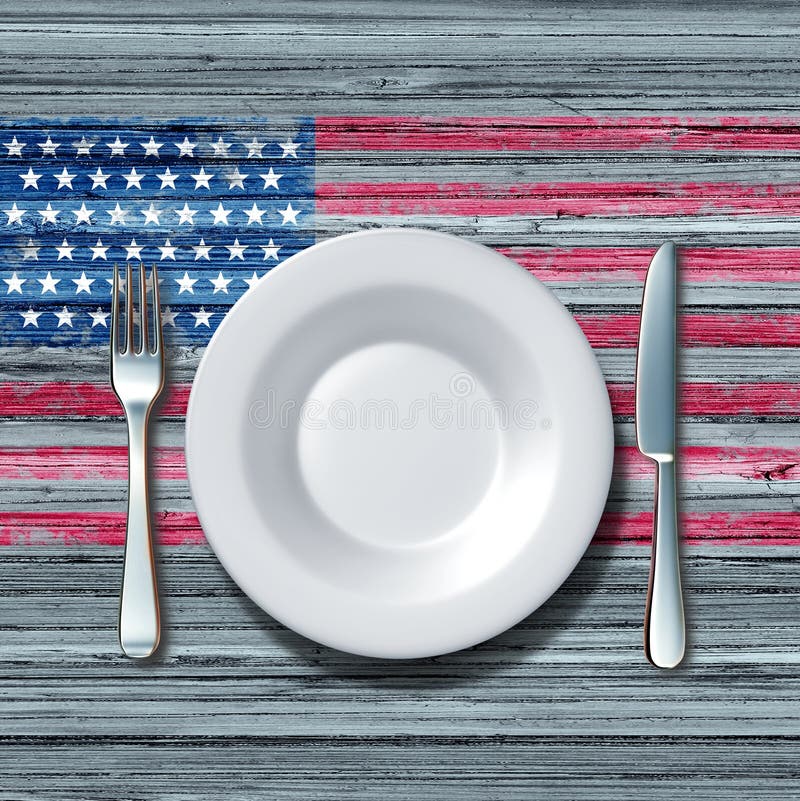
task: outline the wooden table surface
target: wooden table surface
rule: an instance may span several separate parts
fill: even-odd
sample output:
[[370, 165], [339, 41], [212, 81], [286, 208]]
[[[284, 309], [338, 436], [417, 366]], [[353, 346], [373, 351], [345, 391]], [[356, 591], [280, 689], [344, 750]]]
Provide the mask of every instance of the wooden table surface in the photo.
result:
[[[382, 221], [386, 198], [336, 196], [336, 185], [415, 182], [393, 209], [413, 223], [454, 231], [527, 259], [589, 330], [610, 384], [616, 387], [618, 464], [605, 528], [562, 590], [523, 624], [476, 649], [416, 663], [372, 661], [331, 651], [284, 630], [241, 595], [203, 543], [160, 548], [166, 640], [157, 659], [138, 665], [118, 655], [114, 633], [122, 550], [116, 546], [45, 541], [32, 546], [0, 527], [0, 799], [10, 799], [407, 799], [786, 799], [800, 796], [800, 744], [797, 489], [800, 252], [797, 248], [800, 145], [800, 15], [792, 4], [674, 3], [584, 3], [354, 2], [104, 3], [82, 0], [66, 8], [53, 2], [13, 4], [0, 17], [1, 117], [333, 116], [316, 180], [331, 190], [318, 207], [318, 238]], [[682, 505], [688, 517], [684, 567], [690, 651], [684, 666], [672, 672], [657, 672], [642, 660], [640, 630], [649, 558], [645, 520], [650, 508], [651, 477], [634, 457], [630, 403], [623, 396], [633, 377], [633, 329], [647, 253], [669, 236], [682, 247], [685, 322]], [[47, 480], [6, 466], [0, 490], [0, 515], [82, 509], [123, 511], [125, 481]], [[5, 399], [0, 441], [6, 455], [55, 444], [69, 448], [84, 437], [113, 447], [125, 444], [120, 418], [110, 414], [76, 422], [68, 409], [41, 419]], [[516, 213], [508, 193], [493, 198], [501, 212], [445, 208], [431, 187], [477, 181], [483, 185], [558, 186], [565, 204], [574, 183], [598, 184], [587, 209]], [[47, 350], [16, 345], [1, 349], [0, 382], [46, 381], [53, 371], [100, 383], [107, 365], [103, 348], [65, 349], [55, 367]], [[491, 117], [492, 124], [452, 121], [455, 150], [408, 147], [390, 122], [348, 127], [342, 116]], [[560, 145], [486, 148], [482, 140], [517, 130], [534, 141], [545, 125]], [[160, 508], [192, 509], [185, 481], [156, 481]], [[587, 118], [658, 118], [636, 142], [629, 122], [598, 131]], [[173, 353], [173, 374], [189, 382], [199, 354], [189, 346]], [[157, 442], [179, 449], [183, 432], [180, 417], [159, 421]], [[532, 132], [504, 117], [549, 118]], [[592, 250], [604, 248], [612, 278], [592, 262]], [[690, 127], [687, 119], [711, 119], [713, 130]]]

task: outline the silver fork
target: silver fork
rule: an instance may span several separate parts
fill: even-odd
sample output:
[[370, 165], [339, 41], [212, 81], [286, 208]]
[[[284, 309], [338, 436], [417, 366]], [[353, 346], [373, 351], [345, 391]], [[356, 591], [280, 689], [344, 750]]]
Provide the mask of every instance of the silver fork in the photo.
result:
[[131, 266], [127, 265], [125, 299], [125, 341], [121, 344], [119, 301], [119, 270], [114, 265], [111, 337], [111, 380], [113, 388], [125, 412], [128, 431], [129, 471], [127, 526], [118, 631], [121, 648], [127, 656], [137, 658], [149, 657], [158, 647], [160, 636], [160, 620], [149, 503], [147, 442], [150, 411], [164, 386], [164, 361], [157, 272], [154, 264], [151, 273], [153, 300], [153, 346], [151, 350], [148, 334], [147, 290], [144, 266], [140, 264], [139, 271], [140, 316], [139, 321], [139, 348], [134, 348], [134, 289]]

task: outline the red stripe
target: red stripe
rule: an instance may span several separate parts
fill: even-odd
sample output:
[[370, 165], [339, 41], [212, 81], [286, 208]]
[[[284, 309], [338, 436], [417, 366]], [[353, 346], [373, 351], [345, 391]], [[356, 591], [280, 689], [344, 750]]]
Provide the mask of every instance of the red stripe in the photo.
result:
[[[10, 480], [22, 480], [59, 481], [95, 479], [102, 480], [126, 480], [128, 476], [128, 452], [125, 446], [89, 446], [81, 447], [0, 448], [0, 478]], [[153, 475], [158, 480], [186, 480], [186, 470], [183, 449], [173, 447], [153, 447], [151, 451]]]
[[[793, 417], [800, 414], [800, 384], [778, 383], [738, 384], [686, 382], [679, 387], [679, 413], [684, 416], [756, 416]], [[607, 383], [614, 415], [631, 416], [634, 411], [634, 385], [629, 383]]]
[[[800, 546], [800, 512], [754, 512], [750, 513], [712, 512], [708, 513], [684, 513], [680, 515], [681, 538], [685, 545], [724, 546], [728, 545], [751, 546]], [[618, 513], [606, 512], [603, 517], [593, 540], [594, 545], [650, 545], [652, 537], [653, 517], [652, 512], [628, 513]]]
[[[681, 479], [690, 480], [720, 478], [727, 479], [741, 479], [749, 481], [800, 481], [800, 449], [762, 447], [728, 448], [697, 446], [685, 446], [680, 448], [677, 466]], [[615, 461], [614, 470], [616, 478], [632, 480], [652, 479], [655, 471], [655, 464], [639, 452], [637, 448], [630, 446], [618, 446], [615, 450]]]
[[570, 215], [574, 216], [647, 215], [701, 215], [743, 212], [781, 214], [800, 213], [800, 185], [747, 185], [727, 183], [646, 183], [630, 182], [596, 183], [576, 182], [499, 185], [480, 183], [365, 183], [317, 184], [316, 207], [321, 213], [343, 215], [441, 214], [466, 216], [509, 215]]
[[[92, 479], [101, 480], [127, 480], [127, 449], [122, 446], [86, 446], [88, 447], [0, 448], [0, 480], [69, 481]], [[796, 449], [766, 448], [729, 448], [688, 446], [681, 448], [678, 466], [682, 479], [722, 478], [769, 481], [800, 480], [800, 452]], [[650, 480], [654, 472], [654, 464], [634, 447], [617, 446], [615, 458], [615, 473], [618, 478], [633, 480]], [[154, 478], [165, 481], [186, 479], [186, 469], [183, 449], [175, 447], [154, 447], [151, 452]]]
[[[680, 414], [687, 416], [725, 416], [746, 415], [792, 417], [800, 415], [800, 383], [785, 383], [769, 382], [748, 384], [687, 382], [682, 384], [680, 390]], [[0, 417], [94, 417], [121, 416], [121, 410], [111, 389], [105, 385], [58, 383], [40, 384], [31, 383], [19, 384], [0, 383]], [[634, 385], [629, 383], [609, 383], [608, 387], [614, 414], [627, 416], [633, 415]], [[180, 419], [184, 416], [191, 386], [187, 385], [172, 386], [170, 398], [156, 412], [162, 418]]]
[[[546, 282], [598, 282], [643, 281], [649, 263], [656, 249], [651, 248], [526, 248], [513, 247], [497, 249]], [[785, 282], [800, 281], [800, 248], [782, 247], [745, 247], [683, 248], [679, 250], [681, 283], [697, 283], [714, 281]]]
[[[126, 516], [124, 512], [1, 512], [0, 517], [0, 546], [19, 545], [101, 545], [122, 546], [125, 540]], [[173, 512], [161, 512], [155, 516], [156, 530], [159, 544], [167, 546], [204, 544], [205, 539], [197, 517], [193, 512]]]
[[[106, 417], [105, 416], [122, 416], [122, 409], [111, 387], [106, 384], [59, 382], [44, 383], [26, 382], [17, 383], [5, 382], [0, 384], [0, 416], [16, 417], [21, 416]], [[157, 415], [167, 418], [184, 417], [187, 405], [191, 384], [168, 386], [157, 408]]]
[[[682, 347], [746, 347], [753, 346], [800, 347], [800, 315], [780, 314], [692, 314], [684, 313], [679, 316], [679, 337]], [[635, 348], [638, 342], [640, 318], [639, 314], [576, 314], [575, 318], [594, 348]]]
[[394, 150], [499, 151], [564, 150], [579, 151], [602, 150], [631, 151], [643, 149], [674, 150], [800, 150], [800, 121], [794, 118], [724, 117], [702, 119], [660, 118], [602, 118], [578, 117], [502, 118], [358, 117], [319, 117], [316, 121], [315, 147], [319, 150]]
[[[0, 546], [39, 545], [86, 545], [123, 546], [125, 536], [125, 512], [1, 512], [0, 517]], [[713, 512], [709, 513], [686, 513], [681, 515], [683, 542], [688, 545], [729, 545], [800, 546], [800, 512], [761, 512], [751, 513]], [[625, 513], [605, 512], [593, 541], [594, 545], [650, 545], [652, 532], [652, 512]], [[163, 546], [202, 545], [205, 539], [195, 514], [190, 512], [164, 512], [156, 516], [157, 541]]]

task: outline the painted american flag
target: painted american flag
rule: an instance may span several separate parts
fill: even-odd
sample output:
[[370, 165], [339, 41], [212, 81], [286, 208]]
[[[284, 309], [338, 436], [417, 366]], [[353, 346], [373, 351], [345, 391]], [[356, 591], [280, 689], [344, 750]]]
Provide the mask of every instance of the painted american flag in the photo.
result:
[[[685, 541], [691, 548], [797, 545], [800, 518], [792, 498], [798, 474], [796, 423], [800, 406], [800, 249], [796, 246], [800, 188], [789, 167], [800, 152], [800, 123], [791, 120], [634, 118], [327, 118], [287, 120], [71, 121], [4, 121], [0, 129], [0, 321], [0, 472], [10, 491], [0, 513], [0, 544], [63, 543], [117, 547], [124, 541], [126, 453], [121, 411], [108, 382], [108, 320], [112, 263], [157, 264], [162, 282], [170, 387], [160, 408], [154, 439], [156, 509], [161, 547], [202, 547], [204, 542], [189, 494], [183, 458], [183, 417], [195, 369], [210, 336], [233, 304], [273, 267], [316, 240], [370, 226], [411, 225], [456, 233], [497, 248], [545, 282], [577, 318], [599, 357], [611, 395], [617, 434], [616, 470], [609, 503], [595, 541], [601, 545], [647, 547], [652, 526], [652, 467], [636, 450], [632, 421], [634, 362], [643, 277], [654, 249], [668, 237], [678, 241], [681, 257], [681, 491]], [[753, 163], [750, 180], [730, 181], [727, 164], [741, 177]]]

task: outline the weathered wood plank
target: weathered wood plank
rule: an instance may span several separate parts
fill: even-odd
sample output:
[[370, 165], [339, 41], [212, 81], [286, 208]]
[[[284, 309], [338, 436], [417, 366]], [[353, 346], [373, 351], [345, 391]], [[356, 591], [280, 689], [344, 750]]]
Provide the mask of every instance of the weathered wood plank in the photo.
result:
[[453, 181], [456, 174], [460, 179], [474, 182], [617, 181], [733, 181], [749, 184], [791, 183], [797, 181], [799, 155], [794, 149], [767, 153], [751, 152], [716, 153], [623, 151], [555, 152], [535, 149], [528, 151], [511, 149], [503, 151], [473, 151], [447, 152], [446, 163], [439, 153], [404, 151], [341, 151], [320, 153], [316, 176], [324, 184], [345, 179], [358, 182], [385, 181], [407, 181], [410, 177], [425, 176], [426, 180], [442, 183]]
[[771, 7], [770, 14], [752, 5], [731, 16], [726, 5], [649, 4], [625, 11], [600, 3], [567, 15], [555, 5], [502, 3], [488, 8], [477, 3], [408, 4], [398, 17], [370, 4], [281, 5], [279, 13], [269, 6], [237, 5], [224, 17], [217, 12], [200, 13], [184, 0], [167, 17], [153, 4], [136, 14], [123, 13], [110, 25], [107, 7], [89, 3], [65, 18], [60, 7], [44, 2], [33, 18], [17, 12], [4, 18], [0, 50], [7, 54], [0, 114], [73, 113], [76, 104], [90, 99], [96, 113], [193, 113], [200, 104], [207, 113], [257, 114], [276, 109], [306, 113], [393, 113], [562, 114], [636, 110], [710, 113], [733, 106], [754, 113], [784, 113], [798, 108], [795, 45], [797, 21], [790, 4]]
[[[125, 446], [127, 441], [126, 427], [121, 419], [94, 419], [81, 422], [81, 426], [65, 425], [65, 421], [56, 419], [39, 421], [35, 427], [23, 420], [5, 419], [0, 426], [0, 447], [18, 447], [39, 448], [57, 445], [65, 447], [80, 447], [88, 444], [103, 446]], [[756, 421], [684, 421], [679, 428], [680, 443], [687, 446], [710, 447], [772, 447], [797, 448], [797, 423], [785, 420], [760, 420]], [[181, 420], [156, 420], [153, 425], [152, 444], [156, 447], [184, 448], [184, 427]], [[635, 447], [635, 433], [632, 421], [618, 421], [615, 425], [615, 439], [619, 446]]]
[[[417, 227], [441, 230], [497, 246], [523, 246], [533, 244], [541, 246], [611, 246], [628, 245], [656, 247], [668, 239], [674, 240], [678, 246], [796, 246], [796, 221], [790, 218], [755, 214], [742, 216], [711, 214], [702, 217], [674, 218], [631, 215], [617, 219], [549, 215], [512, 217], [476, 215], [470, 219], [436, 214], [408, 214], [400, 227]], [[319, 237], [326, 238], [364, 229], [399, 225], [396, 216], [321, 214], [317, 216]]]
[[[703, 381], [725, 383], [766, 380], [790, 383], [800, 381], [797, 366], [800, 362], [800, 348], [745, 348], [727, 347], [723, 348], [688, 348], [680, 350], [678, 368], [680, 377], [687, 382]], [[0, 383], [15, 381], [57, 382], [79, 379], [88, 383], [100, 384], [108, 379], [108, 348], [87, 346], [58, 348], [40, 347], [0, 347]], [[169, 381], [174, 384], [186, 384], [192, 380], [204, 351], [200, 346], [167, 346], [167, 367]], [[635, 375], [635, 349], [597, 348], [595, 351], [606, 379], [612, 382], [632, 382]]]
[[[123, 101], [127, 112], [184, 113], [201, 99], [208, 113], [263, 112], [264, 103], [302, 109], [302, 113], [345, 110], [414, 111], [530, 114], [595, 109], [708, 109], [736, 106], [760, 111], [796, 108], [793, 86], [793, 37], [798, 27], [790, 5], [776, 8], [769, 15], [751, 6], [733, 22], [715, 3], [701, 9], [669, 3], [630, 13], [597, 4], [591, 13], [559, 14], [554, 6], [501, 4], [490, 11], [476, 3], [409, 4], [398, 18], [363, 2], [332, 6], [282, 5], [280, 15], [269, 8], [237, 5], [226, 18], [216, 13], [198, 14], [195, 6], [174, 9], [173, 15], [193, 20], [184, 27], [152, 5], [138, 15], [123, 14], [109, 25], [108, 9], [91, 3], [63, 18], [61, 9], [45, 2], [33, 19], [20, 13], [5, 17], [1, 51], [9, 54], [16, 81], [7, 81], [1, 108], [4, 113], [72, 111], [77, 96], [99, 98], [106, 114]], [[770, 53], [770, 70], [762, 69], [763, 52]], [[698, 29], [717, 34], [697, 37]], [[145, 48], [152, 58], [140, 58]]]
[[[791, 797], [798, 783], [794, 737], [769, 741], [752, 735], [722, 740], [694, 735], [656, 737], [606, 736], [571, 736], [568, 741], [546, 736], [450, 737], [391, 736], [366, 739], [355, 737], [283, 737], [263, 734], [237, 738], [193, 737], [84, 737], [79, 744], [58, 736], [3, 740], [4, 764], [0, 764], [0, 783], [21, 788], [13, 797], [18, 801], [97, 798], [118, 801], [120, 786], [129, 787], [126, 798], [165, 801], [186, 801], [203, 797], [309, 799], [407, 799], [410, 791], [420, 801], [439, 801], [444, 796], [477, 801], [512, 800], [529, 801], [532, 791], [557, 799], [574, 799], [577, 794], [600, 799], [613, 786], [615, 799], [640, 799], [644, 794], [661, 799], [685, 799], [688, 785], [694, 799], [757, 798], [781, 800]], [[202, 775], [202, 793], [187, 786], [186, 777]], [[81, 772], [63, 772], [63, 764], [80, 764]], [[114, 776], [113, 788], [107, 780], [108, 773]]]
[[[124, 510], [127, 502], [127, 477], [108, 480], [96, 474], [79, 480], [56, 478], [49, 481], [35, 478], [10, 480], [6, 479], [0, 487], [0, 533], [8, 524], [1, 513], [14, 511], [39, 513], [43, 515], [62, 513], [66, 520], [70, 513], [83, 513], [87, 515]], [[728, 512], [743, 515], [742, 526], [749, 513], [782, 513], [800, 510], [800, 479], [784, 480], [779, 475], [774, 479], [722, 480], [718, 478], [681, 479], [678, 484], [682, 510], [690, 514]], [[642, 475], [634, 479], [621, 477], [613, 479], [606, 509], [611, 512], [628, 516], [638, 512], [652, 511], [654, 475]], [[194, 512], [194, 507], [186, 479], [169, 481], [159, 480], [152, 481], [151, 496], [158, 509], [168, 509], [172, 512]], [[733, 518], [729, 523], [734, 530], [737, 522]], [[701, 518], [697, 518], [695, 525], [701, 526]], [[794, 459], [800, 461], [800, 454], [795, 453]], [[43, 526], [41, 537], [48, 528]], [[31, 526], [35, 532], [40, 526]], [[776, 517], [776, 538], [778, 525]]]

